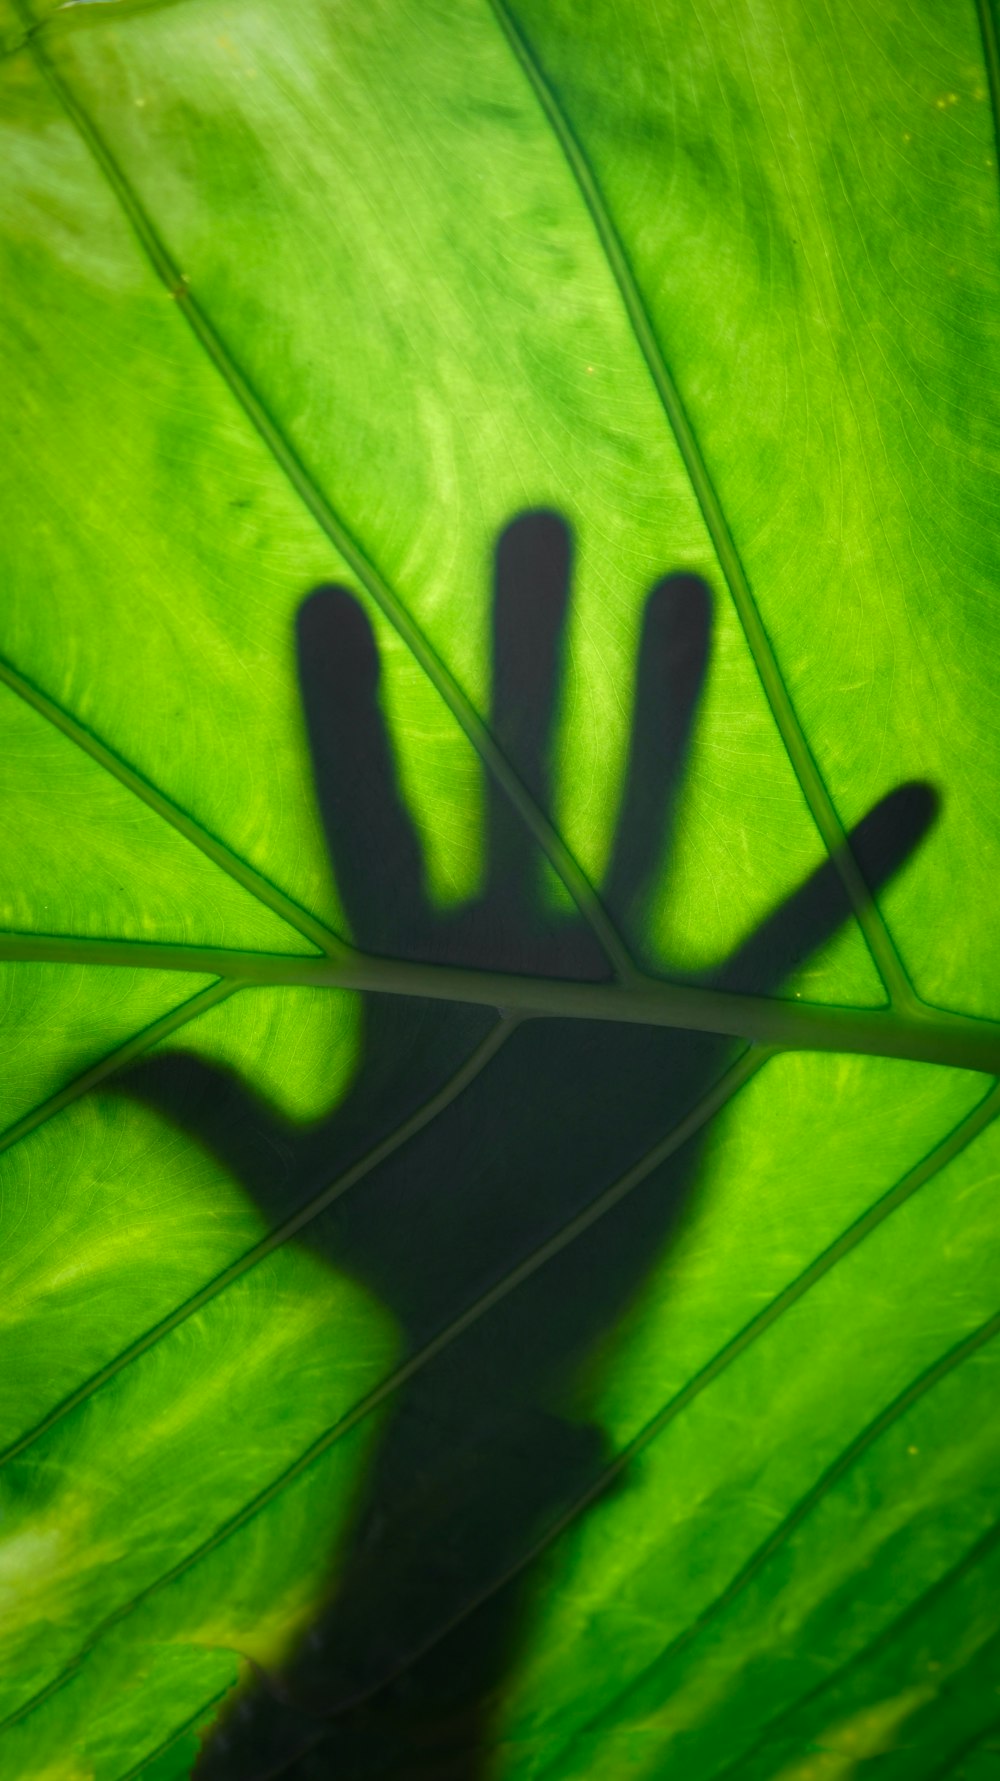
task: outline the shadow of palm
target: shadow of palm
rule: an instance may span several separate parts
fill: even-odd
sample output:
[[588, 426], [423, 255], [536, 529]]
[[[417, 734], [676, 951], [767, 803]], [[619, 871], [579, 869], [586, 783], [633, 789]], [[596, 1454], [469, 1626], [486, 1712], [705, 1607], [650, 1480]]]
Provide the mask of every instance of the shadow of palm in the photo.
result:
[[[586, 1419], [581, 1368], [592, 1363], [656, 1261], [696, 1173], [700, 1141], [693, 1137], [572, 1243], [448, 1343], [399, 1390], [319, 1619], [277, 1682], [258, 1683], [212, 1735], [195, 1773], [205, 1781], [273, 1775], [475, 1781], [486, 1773], [492, 1728], [527, 1596], [518, 1566], [549, 1527], [598, 1485], [609, 1456], [602, 1432]], [[421, 1349], [651, 1151], [733, 1062], [737, 1042], [686, 1032], [537, 1017], [514, 1025], [487, 1065], [446, 1109], [304, 1228], [300, 1239], [368, 1288], [393, 1312], [411, 1354]], [[324, 587], [307, 598], [298, 617], [298, 663], [316, 786], [332, 862], [357, 945], [373, 954], [553, 977], [607, 979], [609, 965], [583, 919], [546, 913], [539, 898], [539, 852], [511, 804], [489, 790], [486, 892], [476, 904], [445, 916], [428, 905], [418, 838], [401, 803], [378, 701], [378, 658], [366, 617], [346, 590]], [[184, 1053], [147, 1061], [130, 1074], [126, 1091], [159, 1110], [220, 1159], [276, 1225], [437, 1094], [501, 1017], [489, 1009], [368, 997], [361, 1072], [345, 1104], [310, 1128], [291, 1126], [226, 1072]], [[626, 938], [634, 936], [644, 893], [664, 854], [709, 655], [710, 599], [702, 581], [680, 573], [656, 586], [645, 609], [625, 791], [601, 901]], [[494, 606], [492, 731], [537, 803], [549, 808], [547, 770], [570, 574], [569, 532], [556, 514], [522, 514], [499, 539]], [[711, 977], [721, 987], [766, 995], [837, 930], [850, 913], [833, 863], [827, 860]], [[851, 834], [851, 847], [872, 891], [887, 880], [917, 844], [933, 816], [933, 794], [915, 782], [886, 797]]]

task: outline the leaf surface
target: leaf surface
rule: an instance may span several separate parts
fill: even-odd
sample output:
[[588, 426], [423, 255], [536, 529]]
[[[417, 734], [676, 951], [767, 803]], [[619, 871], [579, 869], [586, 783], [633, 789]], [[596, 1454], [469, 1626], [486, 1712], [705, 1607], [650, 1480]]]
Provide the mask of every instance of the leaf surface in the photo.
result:
[[[355, 1], [187, 0], [60, 7], [1, 0], [3, 373], [13, 395], [5, 460], [0, 686], [5, 833], [0, 950], [5, 1016], [0, 1423], [1, 1773], [26, 1781], [166, 1781], [189, 1772], [249, 1777], [232, 1703], [246, 1702], [260, 1773], [394, 1775], [558, 1781], [601, 1774], [735, 1781], [989, 1775], [997, 1738], [997, 1018], [995, 555], [998, 443], [991, 393], [1000, 319], [995, 26], [989, 4], [808, 6]], [[565, 635], [545, 670], [541, 544], [524, 545], [530, 604], [503, 606], [504, 558], [546, 512], [567, 546]], [[531, 908], [499, 878], [515, 856]]]

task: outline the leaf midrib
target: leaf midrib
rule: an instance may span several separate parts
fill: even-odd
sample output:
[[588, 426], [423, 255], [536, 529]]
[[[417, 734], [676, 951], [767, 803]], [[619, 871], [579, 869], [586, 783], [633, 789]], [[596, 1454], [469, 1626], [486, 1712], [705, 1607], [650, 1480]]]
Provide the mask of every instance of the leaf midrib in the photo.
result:
[[537, 1017], [599, 1020], [706, 1032], [794, 1050], [838, 1051], [935, 1063], [1000, 1075], [1000, 1023], [913, 1003], [913, 1010], [864, 1009], [732, 992], [689, 983], [672, 983], [634, 971], [629, 985], [543, 977], [392, 959], [357, 952], [324, 958], [136, 941], [113, 941], [9, 932], [0, 936], [0, 958], [40, 962], [73, 962], [207, 973], [260, 986], [326, 987], [513, 1009]]

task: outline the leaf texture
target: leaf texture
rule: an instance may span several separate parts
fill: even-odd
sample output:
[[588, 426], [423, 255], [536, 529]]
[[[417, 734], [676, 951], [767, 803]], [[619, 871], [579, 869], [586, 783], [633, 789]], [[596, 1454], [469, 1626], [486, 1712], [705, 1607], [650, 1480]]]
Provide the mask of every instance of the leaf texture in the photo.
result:
[[511, 0], [120, 0], [67, 6], [0, 0], [5, 461], [0, 683], [5, 830], [0, 947], [8, 1067], [1, 1085], [0, 1774], [14, 1781], [176, 1781], [179, 1776], [544, 1781], [846, 1781], [854, 1775], [984, 1781], [998, 1764], [997, 1210], [1000, 951], [995, 881], [997, 423], [991, 395], [1000, 326], [996, 24], [989, 0], [940, 4]]

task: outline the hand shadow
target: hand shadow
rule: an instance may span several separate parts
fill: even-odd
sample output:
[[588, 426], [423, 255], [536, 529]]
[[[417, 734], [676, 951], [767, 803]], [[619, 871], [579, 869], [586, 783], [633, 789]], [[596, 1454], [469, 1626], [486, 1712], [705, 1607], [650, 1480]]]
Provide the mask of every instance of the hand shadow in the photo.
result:
[[[603, 1433], [579, 1414], [582, 1374], [655, 1264], [697, 1171], [698, 1137], [651, 1172], [606, 1215], [437, 1354], [399, 1389], [318, 1619], [276, 1683], [257, 1682], [212, 1733], [194, 1773], [203, 1781], [252, 1781], [253, 1777], [482, 1781], [489, 1769], [489, 1744], [528, 1595], [516, 1566], [547, 1528], [596, 1484], [610, 1456]], [[393, 1313], [410, 1353], [422, 1347], [651, 1150], [713, 1084], [737, 1052], [737, 1042], [708, 1035], [591, 1021], [533, 1018], [515, 1027], [485, 1068], [444, 1111], [325, 1210], [298, 1238], [361, 1282]], [[369, 953], [554, 977], [606, 979], [609, 965], [582, 918], [543, 909], [537, 848], [504, 793], [489, 787], [486, 893], [457, 914], [429, 906], [418, 839], [400, 799], [378, 700], [378, 657], [366, 617], [345, 589], [316, 590], [298, 613], [298, 664], [317, 793], [332, 862], [357, 945]], [[440, 1090], [499, 1018], [493, 1010], [375, 995], [366, 999], [362, 1069], [345, 1103], [311, 1127], [294, 1127], [224, 1071], [183, 1052], [143, 1062], [126, 1077], [124, 1091], [159, 1110], [219, 1159], [277, 1225]], [[627, 941], [666, 847], [710, 647], [709, 590], [692, 574], [675, 574], [653, 589], [645, 611], [625, 791], [601, 901]], [[549, 809], [548, 763], [570, 574], [570, 534], [556, 514], [522, 514], [500, 536], [496, 562], [491, 730], [533, 798]], [[710, 976], [720, 987], [767, 995], [837, 930], [850, 914], [838, 874], [828, 859]], [[851, 833], [850, 847], [873, 892], [907, 859], [933, 819], [934, 794], [914, 782], [886, 796]]]

